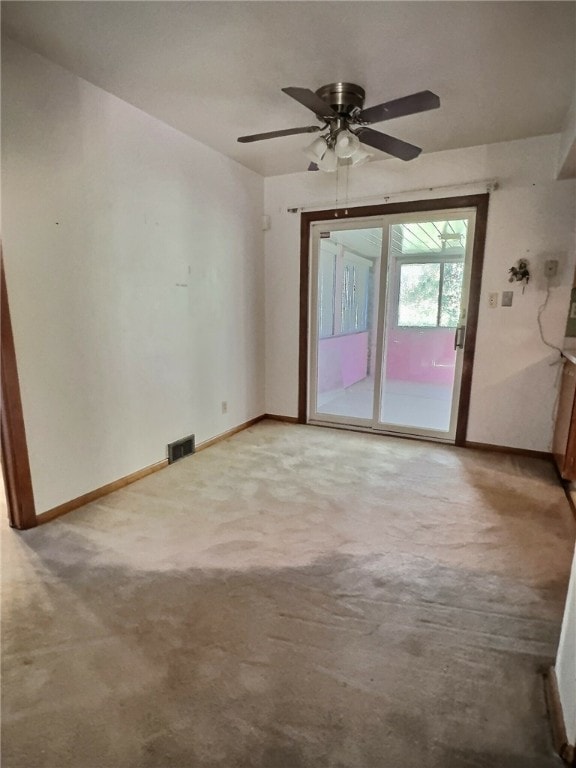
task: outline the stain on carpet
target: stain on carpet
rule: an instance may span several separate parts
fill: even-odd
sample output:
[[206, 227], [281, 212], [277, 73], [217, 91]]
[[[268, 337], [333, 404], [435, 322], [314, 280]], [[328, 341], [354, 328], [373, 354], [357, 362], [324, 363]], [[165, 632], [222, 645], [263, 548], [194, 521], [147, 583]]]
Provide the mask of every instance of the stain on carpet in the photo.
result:
[[[148, 574], [120, 568], [90, 569], [45, 561], [52, 578], [40, 596], [12, 619], [19, 635], [5, 634], [4, 697], [10, 702], [3, 726], [3, 765], [7, 768], [62, 768], [66, 766], [133, 768], [369, 768], [380, 766], [447, 768], [552, 767], [558, 765], [550, 749], [540, 671], [557, 639], [558, 623], [538, 617], [539, 597], [515, 590], [511, 581], [438, 566], [422, 571], [421, 563], [414, 563], [417, 580], [409, 581], [410, 562], [395, 574], [386, 558], [357, 558], [339, 555], [302, 568], [240, 572], [191, 570]], [[60, 628], [57, 616], [68, 617]]]
[[413, 442], [265, 422], [56, 522], [22, 534], [3, 531], [4, 563], [2, 768], [560, 768], [551, 746], [540, 671], [554, 660], [575, 532], [568, 505], [547, 463]]

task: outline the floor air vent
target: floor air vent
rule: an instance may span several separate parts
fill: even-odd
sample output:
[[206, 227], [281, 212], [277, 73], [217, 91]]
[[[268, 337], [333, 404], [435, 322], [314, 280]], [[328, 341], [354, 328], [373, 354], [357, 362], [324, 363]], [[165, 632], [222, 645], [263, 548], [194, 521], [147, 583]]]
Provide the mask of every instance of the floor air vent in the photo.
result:
[[168, 445], [168, 460], [170, 464], [186, 456], [193, 454], [195, 451], [195, 435], [190, 435], [190, 436], [183, 438]]

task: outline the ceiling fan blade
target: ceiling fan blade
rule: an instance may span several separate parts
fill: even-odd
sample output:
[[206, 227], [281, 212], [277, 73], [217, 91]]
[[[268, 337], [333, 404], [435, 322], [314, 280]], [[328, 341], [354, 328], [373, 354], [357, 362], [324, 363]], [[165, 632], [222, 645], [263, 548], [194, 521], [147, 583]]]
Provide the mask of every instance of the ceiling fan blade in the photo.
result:
[[317, 132], [321, 130], [321, 126], [307, 126], [305, 127], [286, 129], [275, 131], [239, 137], [237, 141], [241, 143], [246, 143], [286, 136], [300, 134]]
[[391, 136], [366, 127], [362, 127], [355, 132], [362, 143], [366, 144], [405, 161], [413, 159], [419, 155], [422, 150], [418, 147]]
[[338, 117], [338, 114], [333, 110], [331, 106], [322, 100], [319, 96], [309, 89], [296, 87], [282, 88], [282, 91], [293, 98], [301, 104], [312, 111], [321, 119], [332, 119]]
[[318, 171], [319, 169], [317, 164], [313, 162], [312, 161], [309, 165], [307, 170], [310, 171]]
[[387, 120], [426, 111], [440, 107], [440, 100], [438, 96], [430, 91], [423, 91], [365, 109], [357, 116], [361, 120], [370, 123], [376, 123]]

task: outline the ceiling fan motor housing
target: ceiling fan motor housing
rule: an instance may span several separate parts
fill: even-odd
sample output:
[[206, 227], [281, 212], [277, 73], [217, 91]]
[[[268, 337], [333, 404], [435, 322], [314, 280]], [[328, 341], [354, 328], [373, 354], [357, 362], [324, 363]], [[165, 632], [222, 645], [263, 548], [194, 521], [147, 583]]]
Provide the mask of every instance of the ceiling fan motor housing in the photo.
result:
[[341, 115], [350, 115], [354, 109], [363, 109], [365, 94], [365, 90], [356, 84], [341, 82], [324, 85], [316, 91], [316, 95], [332, 107], [337, 112]]

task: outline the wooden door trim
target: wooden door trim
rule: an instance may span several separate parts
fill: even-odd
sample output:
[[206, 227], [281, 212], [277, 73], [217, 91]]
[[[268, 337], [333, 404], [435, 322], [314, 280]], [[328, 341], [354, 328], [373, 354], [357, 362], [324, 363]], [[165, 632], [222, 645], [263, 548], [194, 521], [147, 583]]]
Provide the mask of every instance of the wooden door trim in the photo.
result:
[[461, 384], [459, 406], [455, 439], [455, 445], [464, 446], [466, 441], [470, 404], [473, 369], [477, 332], [482, 277], [488, 213], [489, 194], [476, 195], [477, 201], [472, 207], [476, 207], [476, 216], [472, 258], [467, 320], [466, 321], [466, 333], [461, 376]]
[[33, 528], [37, 523], [25, 429], [9, 305], [1, 243], [0, 244], [0, 342], [1, 346], [0, 381], [0, 391], [1, 403], [0, 407], [2, 467], [6, 496], [9, 522], [11, 526], [20, 529]]
[[476, 218], [471, 270], [466, 338], [461, 379], [461, 385], [455, 441], [455, 445], [465, 445], [466, 438], [475, 348], [488, 210], [489, 193], [482, 194], [406, 202], [306, 212], [301, 212], [300, 233], [300, 281], [298, 423], [307, 423], [308, 393], [308, 375], [310, 258], [309, 253], [310, 227], [313, 222], [327, 220], [353, 220], [358, 218], [419, 212], [429, 212], [446, 209], [476, 208]]

